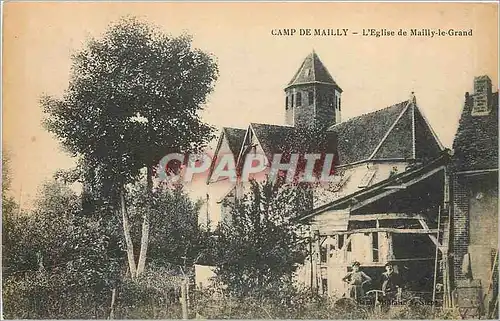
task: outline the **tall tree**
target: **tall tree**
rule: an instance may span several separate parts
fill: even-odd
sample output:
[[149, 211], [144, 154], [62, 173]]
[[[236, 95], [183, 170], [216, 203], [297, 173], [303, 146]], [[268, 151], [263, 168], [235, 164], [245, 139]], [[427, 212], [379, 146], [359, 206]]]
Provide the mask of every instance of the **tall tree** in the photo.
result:
[[[93, 167], [91, 176], [98, 176], [102, 187], [111, 192], [106, 194], [115, 206], [121, 204], [124, 232], [128, 247], [129, 267], [133, 277], [136, 267], [128, 227], [125, 199], [125, 185], [138, 179], [141, 168], [147, 167], [148, 196], [151, 196], [155, 166], [164, 155], [174, 152], [196, 152], [212, 139], [213, 128], [202, 122], [199, 115], [218, 76], [217, 63], [212, 55], [192, 47], [192, 38], [187, 35], [171, 37], [158, 29], [135, 18], [124, 18], [109, 27], [102, 38], [89, 40], [84, 48], [73, 56], [72, 76], [68, 87], [62, 99], [45, 96], [41, 101], [47, 116], [45, 123], [48, 128], [74, 156], [80, 156]], [[144, 211], [141, 244], [136, 275], [144, 270], [148, 246], [150, 224], [149, 211]]]
[[[202, 249], [204, 239], [198, 225], [198, 216], [201, 203], [192, 201], [181, 185], [177, 185], [172, 188], [161, 186], [155, 188], [152, 194], [152, 201], [150, 208], [151, 223], [149, 260], [154, 261], [162, 266], [172, 266], [176, 269], [180, 266], [191, 266], [196, 260]], [[147, 187], [142, 183], [134, 185], [131, 191], [128, 195], [129, 213], [133, 232], [140, 228], [136, 223], [140, 223], [140, 219], [148, 208], [146, 205], [151, 199], [147, 199], [144, 192]], [[135, 236], [141, 233], [132, 233]]]
[[279, 182], [272, 183], [268, 182], [259, 183], [252, 180], [250, 191], [241, 199], [231, 205], [231, 221], [227, 224], [222, 224], [217, 232], [218, 237], [215, 251], [216, 273], [218, 278], [223, 284], [227, 285], [229, 290], [238, 295], [245, 295], [254, 290], [266, 290], [278, 285], [291, 278], [299, 263], [303, 263], [306, 253], [306, 249], [300, 225], [294, 220], [303, 209], [304, 204], [303, 191], [300, 187], [284, 185]]

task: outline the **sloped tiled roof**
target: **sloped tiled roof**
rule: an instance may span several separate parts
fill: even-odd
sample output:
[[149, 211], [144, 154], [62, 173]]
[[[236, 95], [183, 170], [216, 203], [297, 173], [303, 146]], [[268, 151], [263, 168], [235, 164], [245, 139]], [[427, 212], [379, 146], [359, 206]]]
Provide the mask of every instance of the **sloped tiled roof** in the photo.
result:
[[[438, 157], [427, 163], [419, 165], [408, 170], [394, 175], [389, 178], [378, 182], [365, 189], [360, 189], [355, 192], [333, 200], [314, 209], [312, 211], [303, 213], [299, 219], [300, 220], [305, 220], [311, 218], [328, 210], [341, 208], [345, 208], [353, 204], [353, 201], [359, 202], [388, 191], [383, 188], [394, 184], [401, 185], [412, 184], [416, 183], [414, 179], [422, 178], [424, 174], [428, 174], [432, 171], [436, 174], [440, 172], [435, 170], [449, 162], [450, 157], [447, 151], [442, 151]], [[393, 193], [397, 191], [397, 189], [392, 189]]]
[[467, 97], [464, 106], [456, 135], [453, 144], [454, 153], [453, 160], [453, 166], [455, 170], [462, 171], [488, 169], [498, 169], [498, 93], [493, 93], [492, 108], [490, 114], [486, 116], [472, 116], [471, 114], [473, 103], [472, 97]]
[[415, 102], [410, 100], [373, 112], [356, 117], [330, 127], [329, 130], [337, 133], [339, 160], [341, 166], [370, 159], [374, 160], [389, 159], [415, 159], [422, 162], [428, 161], [440, 155], [443, 149]]
[[435, 158], [439, 156], [444, 148], [440, 144], [438, 140], [435, 137], [431, 127], [427, 122], [422, 113], [416, 108], [414, 117], [415, 125], [415, 158], [423, 161], [427, 161]]
[[226, 138], [230, 149], [233, 155], [237, 157], [245, 136], [245, 134], [247, 130], [238, 128], [224, 127], [223, 130], [225, 133]]
[[298, 70], [287, 86], [288, 87], [302, 84], [315, 83], [319, 82], [333, 85], [337, 87], [341, 91], [342, 91], [321, 61], [317, 54], [314, 51], [306, 57]]
[[391, 129], [389, 133], [376, 152], [373, 157], [375, 159], [402, 158], [413, 158], [413, 146], [412, 142], [413, 138], [412, 127], [413, 108], [408, 108]]
[[333, 132], [326, 132], [324, 136], [310, 129], [304, 128], [298, 128], [287, 126], [251, 123], [251, 127], [267, 158], [271, 161], [274, 154], [285, 153], [336, 153], [336, 134]]
[[328, 129], [336, 133], [338, 138], [338, 146], [339, 160], [341, 165], [349, 164], [360, 161], [367, 160], [375, 150], [404, 109], [407, 105], [409, 101], [404, 101], [395, 105], [373, 112], [352, 118], [344, 122], [334, 125]]

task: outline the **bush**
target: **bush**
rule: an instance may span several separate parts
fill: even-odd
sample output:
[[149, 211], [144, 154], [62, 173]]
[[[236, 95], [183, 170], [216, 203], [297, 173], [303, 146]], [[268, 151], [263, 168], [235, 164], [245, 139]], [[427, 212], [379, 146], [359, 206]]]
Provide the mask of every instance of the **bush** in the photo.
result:
[[211, 288], [196, 292], [194, 303], [192, 307], [193, 314], [200, 317], [208, 319], [357, 319], [366, 318], [366, 311], [360, 307], [341, 306], [336, 304], [337, 299], [320, 296], [312, 293], [310, 289], [296, 288], [290, 285], [285, 287], [281, 288], [281, 292], [270, 292], [268, 288], [262, 290], [254, 289], [251, 294], [243, 297], [237, 297], [223, 292], [215, 288]]

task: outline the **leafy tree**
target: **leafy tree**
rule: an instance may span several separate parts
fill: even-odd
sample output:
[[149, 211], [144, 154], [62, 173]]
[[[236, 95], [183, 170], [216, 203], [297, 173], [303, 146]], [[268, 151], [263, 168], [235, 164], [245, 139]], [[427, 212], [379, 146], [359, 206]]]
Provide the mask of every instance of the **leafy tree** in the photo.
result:
[[[162, 266], [173, 266], [177, 270], [181, 267], [190, 266], [194, 263], [203, 247], [204, 241], [203, 233], [198, 226], [198, 215], [201, 206], [201, 202], [193, 202], [184, 190], [182, 185], [176, 185], [172, 188], [161, 185], [156, 187], [153, 191], [150, 198], [146, 198], [144, 192], [147, 187], [145, 183], [139, 183], [132, 186], [127, 198], [133, 237], [140, 234], [140, 218], [144, 215], [144, 211], [149, 210], [151, 219], [150, 242], [149, 258]], [[148, 207], [147, 202], [151, 202]]]
[[56, 180], [44, 184], [32, 211], [20, 216], [9, 228], [12, 242], [7, 245], [8, 251], [4, 252], [4, 258], [8, 263], [8, 273], [4, 274], [3, 290], [4, 296], [4, 309], [6, 316], [14, 318], [46, 318], [55, 317], [70, 318], [95, 317], [94, 311], [84, 311], [94, 305], [104, 307], [108, 304], [108, 300], [111, 289], [116, 287], [122, 277], [123, 258], [120, 234], [116, 222], [99, 219], [97, 215], [87, 216], [79, 215], [81, 211], [80, 198], [70, 189]]
[[11, 195], [9, 195], [11, 183], [10, 164], [10, 158], [8, 151], [4, 150], [2, 157], [2, 259], [3, 273], [4, 277], [8, 276], [12, 268], [16, 265], [15, 258], [13, 254], [15, 248], [19, 242], [16, 238], [19, 236], [18, 229], [24, 225], [23, 219], [19, 217], [16, 212], [17, 210], [17, 205]]
[[134, 18], [125, 18], [109, 27], [101, 39], [91, 39], [82, 50], [73, 56], [72, 75], [68, 88], [61, 99], [46, 96], [40, 100], [47, 116], [45, 123], [48, 129], [57, 136], [69, 152], [84, 159], [86, 181], [95, 181], [100, 195], [105, 195], [113, 206], [121, 205], [122, 216], [130, 271], [132, 276], [140, 274], [144, 269], [149, 241], [150, 211], [144, 211], [140, 255], [136, 266], [127, 217], [124, 193], [124, 186], [138, 179], [141, 168], [147, 167], [148, 197], [152, 194], [154, 167], [164, 155], [174, 152], [195, 152], [212, 139], [213, 129], [202, 122], [198, 113], [203, 107], [208, 94], [212, 91], [219, 72], [213, 56], [198, 49], [192, 49], [190, 36], [170, 37], [156, 28]]
[[303, 210], [303, 190], [283, 184], [279, 182], [273, 184], [269, 182], [259, 183], [251, 180], [250, 191], [243, 198], [232, 204], [230, 223], [223, 223], [217, 232], [218, 238], [216, 250], [216, 271], [217, 277], [230, 291], [240, 295], [246, 295], [255, 290], [270, 289], [290, 280], [299, 263], [303, 262], [306, 254], [306, 250], [301, 233], [301, 227], [293, 219]]

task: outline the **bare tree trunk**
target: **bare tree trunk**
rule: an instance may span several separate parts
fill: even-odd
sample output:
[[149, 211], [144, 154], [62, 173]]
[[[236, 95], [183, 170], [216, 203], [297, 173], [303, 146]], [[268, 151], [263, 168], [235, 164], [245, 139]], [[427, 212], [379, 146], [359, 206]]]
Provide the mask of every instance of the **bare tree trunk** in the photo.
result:
[[149, 214], [150, 213], [146, 212], [143, 217], [142, 231], [141, 240], [141, 244], [140, 253], [136, 274], [136, 276], [139, 276], [143, 271], [144, 273], [149, 240], [149, 228], [150, 224], [149, 219]]
[[113, 288], [112, 290], [112, 294], [110, 307], [110, 311], [108, 319], [114, 319], [114, 309], [116, 297], [116, 288]]
[[147, 255], [148, 246], [149, 244], [150, 216], [151, 207], [153, 182], [152, 179], [152, 167], [148, 165], [147, 172], [147, 189], [148, 203], [148, 207], [145, 212], [143, 218], [140, 253], [136, 275], [138, 276], [144, 272]]
[[120, 194], [121, 209], [124, 235], [126, 243], [126, 248], [129, 266], [130, 275], [133, 280], [136, 275], [136, 266], [135, 262], [133, 244], [130, 233], [130, 227], [127, 214], [124, 194], [124, 190]]

